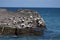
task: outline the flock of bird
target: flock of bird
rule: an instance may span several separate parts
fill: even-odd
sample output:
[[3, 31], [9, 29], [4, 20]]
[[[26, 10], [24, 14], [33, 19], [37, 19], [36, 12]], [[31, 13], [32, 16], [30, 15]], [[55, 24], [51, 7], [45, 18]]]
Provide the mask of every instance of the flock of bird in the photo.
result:
[[42, 18], [35, 17], [37, 18], [33, 18], [33, 16], [28, 16], [30, 17], [16, 17], [6, 18], [1, 20], [0, 23], [1, 27], [3, 25], [5, 27], [9, 26], [7, 27], [17, 28], [24, 28], [29, 27], [33, 27], [33, 28], [37, 26], [37, 21], [38, 19], [38, 23], [39, 25], [43, 23], [39, 20]]

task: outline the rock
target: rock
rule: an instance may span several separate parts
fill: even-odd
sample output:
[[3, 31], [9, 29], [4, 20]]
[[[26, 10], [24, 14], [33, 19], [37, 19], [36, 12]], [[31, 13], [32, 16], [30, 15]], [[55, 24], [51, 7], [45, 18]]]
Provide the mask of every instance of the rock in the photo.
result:
[[[19, 10], [16, 12], [7, 11], [6, 9], [0, 9], [0, 35], [15, 35], [19, 36], [17, 35], [22, 36], [20, 35], [26, 36], [31, 35], [29, 36], [36, 35], [43, 35], [43, 33], [46, 28], [46, 27], [45, 23], [43, 19], [39, 14], [37, 11], [27, 9], [21, 10]], [[38, 31], [36, 31], [37, 28]], [[4, 16], [3, 17], [3, 15], [4, 15]]]

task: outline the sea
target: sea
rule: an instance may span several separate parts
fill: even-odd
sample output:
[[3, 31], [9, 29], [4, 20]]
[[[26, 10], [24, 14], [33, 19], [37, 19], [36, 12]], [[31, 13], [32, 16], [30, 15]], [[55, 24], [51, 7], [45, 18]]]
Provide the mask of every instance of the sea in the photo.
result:
[[21, 7], [2, 7], [0, 8], [7, 9], [9, 11], [14, 11], [15, 12], [19, 9], [26, 9], [35, 10], [41, 15], [45, 22], [47, 30], [46, 30], [42, 36], [22, 36], [18, 37], [11, 35], [13, 36], [0, 36], [0, 40], [60, 40], [60, 8], [36, 8], [30, 7], [32, 8], [28, 7], [30, 8], [25, 7], [27, 8]]

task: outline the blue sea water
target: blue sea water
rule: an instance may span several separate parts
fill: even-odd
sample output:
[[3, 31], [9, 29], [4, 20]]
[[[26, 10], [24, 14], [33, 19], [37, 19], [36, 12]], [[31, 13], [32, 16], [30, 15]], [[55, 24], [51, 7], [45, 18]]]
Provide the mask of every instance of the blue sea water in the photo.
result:
[[[0, 37], [0, 40], [59, 40], [60, 38], [60, 8], [21, 8], [19, 9], [29, 9], [38, 11], [39, 13], [43, 18], [46, 24], [47, 29], [48, 30], [44, 32], [44, 35], [40, 36], [27, 36], [29, 37], [24, 36], [20, 37], [16, 37], [8, 36]], [[11, 11], [16, 11], [16, 10], [20, 8], [7, 8], [5, 8]]]

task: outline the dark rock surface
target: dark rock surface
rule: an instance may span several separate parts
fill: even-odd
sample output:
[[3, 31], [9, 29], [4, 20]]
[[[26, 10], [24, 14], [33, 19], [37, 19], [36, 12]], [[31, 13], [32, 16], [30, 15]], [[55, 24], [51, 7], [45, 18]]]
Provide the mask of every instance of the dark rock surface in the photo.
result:
[[22, 34], [23, 36], [27, 35], [25, 36], [32, 35], [30, 36], [34, 35], [38, 35], [38, 36], [43, 34], [43, 33], [46, 28], [46, 27], [45, 23], [43, 19], [39, 14], [37, 11], [27, 9], [21, 10], [17, 10], [17, 12], [14, 12], [8, 11], [5, 9], [0, 9], [0, 35], [17, 35], [21, 36]]

